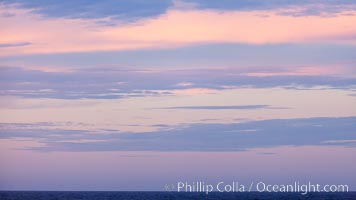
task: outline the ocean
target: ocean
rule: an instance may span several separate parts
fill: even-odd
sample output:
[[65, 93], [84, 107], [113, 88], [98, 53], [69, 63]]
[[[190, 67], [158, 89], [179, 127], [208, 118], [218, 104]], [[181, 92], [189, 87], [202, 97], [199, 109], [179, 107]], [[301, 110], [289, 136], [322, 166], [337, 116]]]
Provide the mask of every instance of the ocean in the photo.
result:
[[198, 200], [202, 199], [207, 200], [233, 200], [237, 199], [250, 200], [261, 200], [265, 199], [270, 200], [301, 200], [305, 199], [320, 200], [339, 200], [343, 199], [348, 200], [356, 200], [356, 192], [330, 193], [309, 193], [305, 195], [298, 193], [278, 193], [256, 192], [228, 193], [212, 192], [207, 195], [204, 193], [164, 192], [79, 192], [81, 191], [74, 192], [64, 191], [66, 192], [56, 191], [0, 191], [0, 200]]

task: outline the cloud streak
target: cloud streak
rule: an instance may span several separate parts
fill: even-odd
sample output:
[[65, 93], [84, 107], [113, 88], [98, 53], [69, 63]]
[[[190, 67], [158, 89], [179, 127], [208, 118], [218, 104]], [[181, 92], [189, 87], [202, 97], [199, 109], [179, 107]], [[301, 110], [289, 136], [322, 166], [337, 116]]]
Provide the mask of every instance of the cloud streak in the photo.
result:
[[344, 11], [351, 11], [356, 9], [356, 5], [354, 1], [350, 0], [334, 1], [310, 0], [306, 0], [300, 1], [296, 0], [288, 1], [272, 0], [264, 1], [254, 0], [244, 1], [224, 0], [216, 1], [194, 0], [185, 0], [185, 2], [189, 2], [194, 4], [197, 7], [201, 9], [213, 9], [222, 11], [231, 10], [262, 10], [281, 9], [290, 10], [287, 12], [281, 12], [280, 14], [296, 16], [324, 15], [333, 14]]
[[236, 106], [185, 106], [169, 107], [159, 108], [162, 109], [178, 109], [195, 110], [238, 110], [261, 109], [271, 108], [270, 106], [266, 105], [238, 105]]
[[18, 47], [31, 45], [31, 43], [29, 42], [20, 42], [16, 43], [0, 43], [0, 48], [13, 47]]
[[78, 68], [86, 68], [114, 66], [118, 68], [159, 68], [168, 69], [181, 68], [185, 69], [214, 68], [240, 68], [246, 72], [253, 72], [251, 69], [261, 68], [259, 72], [271, 73], [282, 72], [286, 75], [301, 74], [308, 75], [315, 74], [316, 70], [324, 74], [344, 74], [348, 75], [355, 74], [356, 65], [356, 46], [348, 44], [347, 45], [325, 44], [270, 44], [260, 45], [220, 43], [218, 44], [202, 44], [172, 49], [157, 49], [143, 50], [121, 51], [97, 52], [48, 54], [23, 55], [19, 55], [8, 57], [0, 57], [0, 63], [9, 66], [21, 66], [30, 69], [38, 69], [43, 68], [54, 71], [69, 71]]
[[[94, 99], [110, 99], [149, 96], [176, 95], [194, 95], [214, 93], [223, 90], [245, 87], [258, 88], [284, 87], [290, 89], [311, 89], [318, 87], [341, 89], [354, 91], [356, 83], [356, 78], [346, 78], [322, 75], [284, 75], [284, 72], [272, 71], [273, 73], [266, 76], [257, 76], [249, 75], [249, 73], [260, 74], [266, 73], [265, 68], [219, 69], [193, 70], [165, 70], [119, 69], [113, 68], [85, 70], [80, 70], [69, 72], [47, 72], [36, 70], [28, 70], [20, 68], [8, 67], [0, 67], [0, 96], [17, 96], [29, 98], [79, 99], [85, 98]], [[183, 82], [189, 82], [190, 84], [183, 87], [179, 84]]]
[[24, 149], [40, 151], [240, 151], [248, 149], [272, 147], [289, 145], [298, 146], [322, 145], [355, 146], [356, 136], [356, 117], [341, 117], [339, 118], [311, 118], [289, 119], [279, 119], [227, 124], [192, 124], [172, 129], [141, 133], [130, 133], [111, 130], [93, 130], [95, 131], [75, 130], [45, 129], [23, 129], [24, 125], [17, 128], [18, 124], [2, 124], [1, 132], [0, 138], [7, 139], [25, 138], [34, 139], [43, 144], [39, 147], [29, 147]]

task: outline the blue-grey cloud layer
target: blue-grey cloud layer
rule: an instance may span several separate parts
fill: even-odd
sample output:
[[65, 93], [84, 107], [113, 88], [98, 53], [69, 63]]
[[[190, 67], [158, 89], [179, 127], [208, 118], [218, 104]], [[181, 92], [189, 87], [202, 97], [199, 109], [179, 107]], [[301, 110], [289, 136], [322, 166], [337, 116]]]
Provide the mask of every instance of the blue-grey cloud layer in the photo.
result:
[[[246, 69], [216, 69], [194, 70], [164, 70], [166, 71], [124, 69], [108, 68], [102, 68], [79, 70], [72, 72], [46, 72], [34, 70], [25, 70], [21, 68], [9, 67], [0, 67], [0, 96], [17, 96], [31, 98], [82, 99], [80, 98], [107, 99], [141, 96], [169, 95], [174, 94], [172, 90], [195, 88], [204, 88], [220, 90], [226, 89], [226, 86], [251, 87], [256, 88], [285, 87], [289, 89], [301, 89], [293, 87], [297, 86], [306, 89], [316, 86], [325, 86], [333, 88], [349, 90], [351, 92], [355, 90], [356, 78], [344, 78], [328, 76], [282, 76], [254, 77], [242, 75]], [[253, 68], [249, 68], [248, 71], [253, 72], [266, 72], [267, 69]], [[188, 82], [193, 85], [183, 86], [178, 83]], [[270, 69], [273, 71], [277, 69]]]
[[[131, 0], [127, 1], [123, 0], [103, 0], [99, 1], [85, 0], [65, 0], [61, 1], [53, 0], [33, 0], [29, 1], [25, 0], [2, 0], [0, 3], [13, 4], [15, 3], [18, 6], [31, 9], [35, 12], [47, 17], [84, 18], [101, 18], [110, 17], [116, 19], [127, 20], [131, 21], [137, 19], [157, 16], [166, 12], [169, 8], [174, 6], [174, 0]], [[356, 3], [352, 0], [341, 0], [337, 1], [307, 0], [265, 0], [267, 1], [253, 0], [240, 1], [232, 0], [185, 0], [182, 2], [191, 3], [198, 9], [213, 9], [221, 11], [228, 10], [241, 10], [245, 11], [262, 10], [267, 10], [279, 8], [286, 8], [296, 6], [304, 7], [305, 9], [294, 11], [282, 12], [279, 14], [296, 16], [315, 15], [320, 15], [324, 13], [334, 14], [342, 11], [353, 10], [356, 8]]]
[[[27, 97], [39, 97], [69, 99], [82, 98], [120, 98], [128, 96], [158, 95], [157, 90], [182, 89], [181, 82], [189, 82], [195, 84], [184, 88], [197, 87], [216, 89], [222, 89], [223, 85], [236, 86], [267, 87], [298, 85], [305, 87], [320, 86], [327, 86], [341, 88], [355, 88], [356, 80], [351, 78], [342, 78], [327, 76], [291, 76], [251, 77], [242, 75], [246, 73], [289, 73], [295, 71], [304, 66], [316, 66], [322, 70], [324, 66], [340, 66], [348, 69], [350, 73], [355, 73], [356, 53], [356, 45], [292, 45], [288, 44], [280, 45], [254, 45], [232, 44], [210, 44], [171, 49], [167, 49], [101, 52], [48, 54], [1, 57], [0, 63], [27, 63], [22, 67], [33, 66], [50, 66], [54, 64], [61, 66], [55, 68], [61, 68], [75, 70], [71, 73], [49, 73], [32, 70], [25, 70], [14, 67], [10, 68], [0, 64], [0, 95], [11, 95]], [[155, 72], [149, 69], [151, 68], [159, 69]], [[119, 86], [118, 82], [126, 82]]]
[[327, 65], [350, 65], [355, 68], [356, 58], [356, 45], [307, 44], [275, 44], [255, 45], [232, 43], [221, 43], [219, 44], [203, 44], [178, 48], [160, 49], [151, 49], [124, 51], [84, 52], [78, 53], [63, 53], [24, 55], [4, 57], [0, 57], [0, 63], [15, 62], [27, 63], [32, 65], [47, 66], [53, 66], [54, 63], [59, 66], [66, 67], [77, 67], [84, 68], [96, 66], [103, 66], [112, 65], [124, 67], [149, 68], [197, 68], [230, 66], [280, 66], [280, 68], [291, 65], [295, 66], [308, 65], [314, 66]]
[[356, 9], [356, 2], [353, 0], [326, 0], [328, 1], [320, 0], [258, 0], [244, 0], [240, 1], [236, 0], [218, 0], [220, 1], [212, 0], [185, 0], [185, 2], [195, 3], [201, 9], [231, 10], [241, 10], [245, 11], [254, 10], [264, 10], [293, 7], [294, 6], [304, 7], [305, 9], [300, 10], [296, 11], [284, 12], [280, 14], [298, 16], [315, 15], [319, 15], [325, 12], [334, 14], [338, 12], [348, 10], [352, 10]]
[[[284, 145], [337, 145], [355, 147], [356, 137], [356, 117], [344, 117], [340, 118], [314, 118], [292, 119], [279, 119], [227, 124], [193, 124], [181, 127], [171, 130], [161, 130], [152, 132], [140, 133], [127, 133], [114, 130], [103, 130], [89, 131], [81, 130], [37, 129], [32, 126], [17, 124], [1, 124], [0, 138], [34, 138], [44, 143], [44, 147], [32, 147], [27, 149], [33, 150], [46, 151], [239, 151], [253, 148], [283, 146]], [[65, 140], [99, 140], [94, 142], [81, 143], [73, 141], [70, 142]], [[98, 134], [91, 134], [94, 132]]]
[[98, 1], [86, 0], [65, 0], [61, 1], [55, 0], [33, 0], [29, 1], [25, 0], [3, 0], [2, 2], [9, 4], [15, 4], [19, 6], [25, 8], [33, 9], [33, 11], [38, 13], [47, 17], [51, 17], [80, 18], [102, 18], [109, 17], [121, 19], [126, 20], [131, 20], [149, 17], [153, 17], [161, 14], [165, 12], [167, 8], [173, 5], [171, 0], [128, 0], [130, 1], [122, 0], [102, 0]]

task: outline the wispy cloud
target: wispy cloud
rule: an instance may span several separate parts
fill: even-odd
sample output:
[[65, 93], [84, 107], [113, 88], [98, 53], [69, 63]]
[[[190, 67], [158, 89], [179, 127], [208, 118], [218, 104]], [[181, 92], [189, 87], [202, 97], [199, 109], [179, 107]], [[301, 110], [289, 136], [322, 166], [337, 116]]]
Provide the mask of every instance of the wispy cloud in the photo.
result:
[[0, 43], [0, 48], [11, 47], [18, 47], [31, 45], [33, 43], [27, 42], [17, 42], [13, 43]]
[[183, 87], [190, 87], [194, 85], [193, 83], [187, 82], [180, 82], [182, 83], [178, 83], [174, 86]]
[[151, 0], [147, 2], [143, 0], [119, 1], [113, 0], [91, 1], [92, 0], [72, 1], [53, 1], [39, 0], [35, 1], [17, 0], [3, 0], [2, 3], [11, 4], [21, 8], [30, 9], [34, 12], [46, 17], [55, 18], [73, 18], [106, 19], [111, 18], [121, 20], [122, 22], [131, 21], [144, 18], [157, 16], [164, 13], [169, 7], [173, 5], [173, 2], [169, 0]]
[[340, 118], [313, 118], [291, 119], [279, 119], [226, 124], [193, 124], [187, 125], [173, 129], [168, 129], [142, 133], [130, 133], [111, 130], [96, 130], [92, 131], [78, 130], [42, 129], [35, 129], [31, 128], [25, 129], [20, 124], [18, 128], [13, 124], [10, 126], [2, 125], [0, 133], [0, 137], [4, 139], [29, 138], [36, 139], [45, 145], [39, 147], [27, 148], [28, 150], [49, 151], [239, 151], [253, 148], [270, 147], [290, 145], [302, 146], [303, 145], [335, 145], [348, 146], [353, 145], [356, 140], [356, 117], [342, 117]]
[[324, 141], [320, 143], [329, 144], [349, 144], [356, 143], [356, 140], [327, 140], [329, 141]]
[[[86, 98], [95, 99], [109, 99], [135, 97], [150, 96], [175, 95], [194, 95], [215, 93], [221, 90], [231, 89], [239, 87], [264, 88], [275, 87], [284, 87], [290, 89], [311, 89], [315, 87], [320, 87], [344, 89], [352, 91], [356, 84], [356, 78], [345, 78], [329, 76], [303, 75], [286, 76], [282, 75], [262, 76], [254, 76], [244, 75], [247, 69], [216, 69], [196, 70], [148, 70], [149, 72], [131, 69], [132, 70], [119, 70], [114, 67], [103, 70], [78, 70], [70, 72], [49, 72], [10, 67], [1, 67], [0, 70], [0, 95], [5, 96], [18, 96], [32, 98], [76, 99]], [[190, 107], [190, 109], [242, 109], [245, 107]], [[189, 80], [189, 86], [183, 87], [177, 84], [185, 81]], [[264, 68], [258, 69], [251, 68], [250, 70], [256, 73], [260, 70], [264, 71]], [[188, 107], [177, 107], [172, 109], [188, 109]]]
[[182, 106], [170, 107], [158, 108], [161, 109], [179, 109], [196, 110], [242, 110], [247, 109], [245, 110], [254, 109], [267, 109], [271, 107], [267, 105], [236, 105], [234, 106]]
[[193, 3], [197, 7], [201, 9], [229, 10], [261, 10], [282, 9], [286, 11], [280, 13], [280, 14], [296, 16], [324, 15], [329, 15], [344, 11], [352, 11], [356, 9], [356, 4], [353, 0], [339, 1], [331, 1], [313, 0], [309, 0], [299, 1], [297, 0], [287, 1], [272, 0], [264, 1], [254, 0], [244, 1], [224, 0], [216, 1], [194, 0], [185, 0], [183, 1]]

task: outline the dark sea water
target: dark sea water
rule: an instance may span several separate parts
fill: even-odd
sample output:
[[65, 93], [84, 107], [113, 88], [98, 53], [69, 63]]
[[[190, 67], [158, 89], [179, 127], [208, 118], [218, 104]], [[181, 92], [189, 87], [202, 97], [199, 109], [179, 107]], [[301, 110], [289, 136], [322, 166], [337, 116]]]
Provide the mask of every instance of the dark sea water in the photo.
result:
[[262, 199], [273, 200], [273, 199], [280, 200], [301, 200], [305, 199], [322, 200], [340, 200], [338, 199], [356, 200], [356, 192], [334, 193], [311, 193], [304, 195], [297, 193], [262, 193], [258, 192], [230, 193], [209, 193], [207, 196], [205, 193], [159, 192], [60, 192], [16, 191], [0, 191], [0, 200], [198, 200], [202, 199], [211, 200], [230, 200], [237, 199], [258, 200]]

